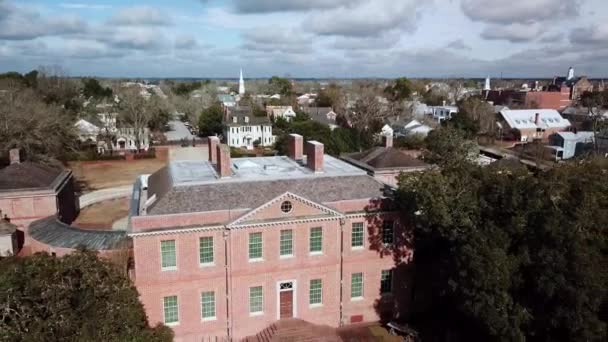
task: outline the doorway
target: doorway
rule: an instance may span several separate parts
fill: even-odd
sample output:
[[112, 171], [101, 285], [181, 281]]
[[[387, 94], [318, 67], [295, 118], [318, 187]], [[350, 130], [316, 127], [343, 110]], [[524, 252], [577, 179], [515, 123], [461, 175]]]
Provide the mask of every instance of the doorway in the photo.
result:
[[295, 317], [295, 305], [294, 301], [295, 295], [295, 281], [286, 281], [278, 283], [278, 319], [286, 319]]

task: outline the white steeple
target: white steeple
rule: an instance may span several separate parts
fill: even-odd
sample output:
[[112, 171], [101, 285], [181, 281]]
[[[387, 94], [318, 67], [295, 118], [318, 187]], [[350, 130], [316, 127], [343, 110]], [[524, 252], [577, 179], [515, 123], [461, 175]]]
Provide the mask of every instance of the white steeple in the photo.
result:
[[574, 79], [575, 75], [574, 77], [574, 71], [573, 67], [570, 67], [568, 71], [567, 80], [571, 80]]
[[490, 77], [488, 76], [485, 80], [484, 91], [490, 91], [491, 89]]
[[239, 95], [243, 96], [245, 93], [245, 84], [244, 82], [242, 68], [240, 71], [239, 89]]

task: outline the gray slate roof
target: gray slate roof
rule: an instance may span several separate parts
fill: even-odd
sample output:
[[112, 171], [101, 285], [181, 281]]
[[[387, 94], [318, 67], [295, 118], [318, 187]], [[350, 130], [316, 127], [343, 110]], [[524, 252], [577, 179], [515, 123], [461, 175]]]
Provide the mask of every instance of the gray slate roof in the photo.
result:
[[67, 248], [74, 248], [83, 247], [90, 250], [108, 250], [128, 246], [130, 240], [124, 231], [85, 230], [72, 227], [58, 220], [54, 215], [34, 222], [29, 226], [29, 233], [32, 238], [38, 241], [54, 247]]
[[344, 200], [379, 198], [384, 196], [385, 185], [366, 175], [356, 176], [319, 177], [242, 182], [218, 183], [195, 185], [183, 185], [171, 186], [170, 176], [166, 169], [161, 169], [149, 178], [149, 196], [156, 194], [158, 199], [148, 210], [149, 215], [157, 215], [232, 209], [254, 209], [286, 192], [290, 192], [318, 203], [323, 203]]

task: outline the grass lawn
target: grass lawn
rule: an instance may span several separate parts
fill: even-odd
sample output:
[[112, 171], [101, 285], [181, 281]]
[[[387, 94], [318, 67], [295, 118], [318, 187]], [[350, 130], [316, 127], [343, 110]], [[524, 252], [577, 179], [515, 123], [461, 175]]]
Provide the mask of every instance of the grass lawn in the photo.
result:
[[121, 198], [119, 199], [110, 200], [97, 203], [82, 209], [76, 220], [71, 224], [73, 226], [85, 229], [90, 228], [106, 228], [110, 230], [114, 222], [127, 216], [128, 216], [129, 206], [129, 198]]
[[165, 165], [167, 161], [167, 150], [162, 150], [158, 149], [156, 159], [145, 159], [129, 161], [121, 161], [77, 162], [69, 162], [68, 167], [73, 171], [75, 178], [79, 185], [83, 193], [101, 189], [129, 185], [133, 184], [138, 175], [145, 174], [151, 174]]

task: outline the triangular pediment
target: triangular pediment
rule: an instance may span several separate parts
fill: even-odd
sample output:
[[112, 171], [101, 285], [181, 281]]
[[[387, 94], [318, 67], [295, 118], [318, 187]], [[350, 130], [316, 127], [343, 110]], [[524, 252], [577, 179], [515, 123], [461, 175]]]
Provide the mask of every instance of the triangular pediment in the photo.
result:
[[279, 222], [311, 219], [338, 218], [343, 217], [342, 213], [318, 203], [309, 200], [289, 192], [287, 192], [254, 209], [232, 222], [229, 226], [242, 226], [254, 224], [274, 223]]

